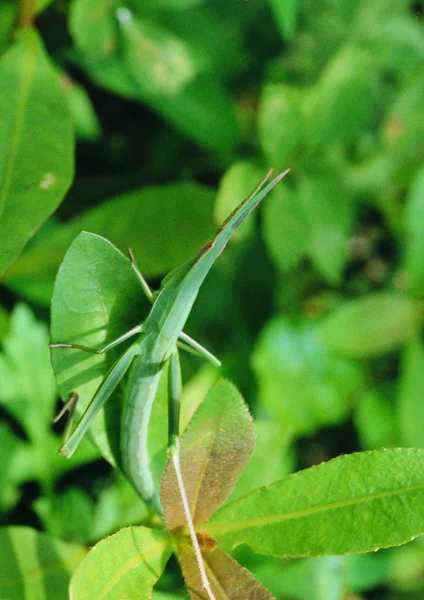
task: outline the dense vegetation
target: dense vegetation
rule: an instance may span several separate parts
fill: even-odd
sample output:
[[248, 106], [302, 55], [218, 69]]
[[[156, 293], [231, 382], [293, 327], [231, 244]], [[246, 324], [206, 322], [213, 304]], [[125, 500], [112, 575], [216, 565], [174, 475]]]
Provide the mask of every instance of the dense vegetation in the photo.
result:
[[[69, 578], [91, 545], [127, 525], [149, 522], [148, 512], [127, 481], [104, 460], [96, 447], [86, 440], [69, 461], [58, 455], [63, 426], [50, 424], [60, 402], [49, 353], [49, 310], [56, 273], [72, 241], [84, 229], [111, 240], [123, 252], [131, 246], [143, 274], [155, 289], [169, 270], [192, 256], [212, 236], [216, 228], [271, 167], [292, 171], [238, 232], [203, 285], [185, 330], [223, 360], [220, 370], [191, 357], [183, 359], [185, 416], [186, 422], [220, 375], [234, 382], [255, 417], [256, 449], [231, 498], [342, 454], [382, 448], [424, 448], [424, 145], [424, 3], [404, 0], [128, 0], [125, 5], [115, 0], [3, 0], [0, 7], [0, 266], [2, 277], [0, 324], [0, 523], [4, 526], [26, 526], [34, 529], [1, 529], [0, 556], [11, 556], [0, 565], [0, 597], [64, 599]], [[243, 545], [233, 555], [281, 600], [414, 600], [424, 594], [424, 542], [419, 537], [410, 544], [370, 554], [283, 559], [257, 555]], [[149, 305], [136, 286], [124, 278], [116, 283], [116, 318], [127, 329], [145, 316]], [[178, 564], [171, 560], [155, 589], [154, 600], [185, 596]], [[15, 574], [53, 561], [52, 575], [23, 589], [7, 587]], [[74, 285], [63, 291], [65, 304], [73, 304], [80, 280], [90, 287], [90, 274], [82, 261]], [[93, 305], [99, 291], [93, 282]], [[390, 477], [383, 470], [375, 479]]]

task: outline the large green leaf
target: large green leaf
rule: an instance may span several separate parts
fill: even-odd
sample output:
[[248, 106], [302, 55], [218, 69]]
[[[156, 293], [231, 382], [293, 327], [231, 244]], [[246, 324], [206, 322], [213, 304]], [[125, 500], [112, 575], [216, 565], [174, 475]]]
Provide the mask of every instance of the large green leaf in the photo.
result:
[[0, 564], [0, 598], [7, 600], [56, 600], [67, 597], [68, 585], [72, 573], [84, 558], [86, 551], [83, 547], [73, 544], [67, 544], [40, 533], [28, 527], [5, 527], [0, 530], [0, 553], [2, 557]]
[[160, 529], [149, 529], [145, 527], [128, 527], [98, 543], [90, 552], [72, 577], [70, 588], [70, 598], [77, 600], [133, 600], [137, 599], [148, 600], [151, 596], [154, 585], [162, 573], [172, 551], [168, 535]]
[[[53, 342], [77, 343], [97, 348], [120, 335], [142, 321], [143, 303], [143, 294], [128, 259], [108, 241], [94, 234], [83, 232], [72, 243], [59, 270], [52, 299], [52, 316], [51, 333]], [[105, 355], [93, 355], [79, 350], [58, 348], [52, 350], [52, 360], [61, 396], [65, 402], [72, 391], [76, 391], [79, 395], [77, 414], [81, 414], [94, 394], [110, 367], [123, 350], [119, 347]], [[106, 410], [94, 422], [91, 431], [97, 444], [106, 458], [112, 462], [119, 451], [120, 393], [116, 392], [106, 405]], [[144, 310], [148, 308], [146, 300]]]
[[158, 276], [190, 258], [214, 233], [214, 228], [212, 215], [214, 198], [213, 190], [199, 184], [186, 182], [137, 190], [106, 201], [73, 220], [36, 239], [8, 274], [7, 281], [8, 285], [39, 302], [46, 303], [50, 301], [54, 278], [60, 263], [73, 239], [83, 230], [90, 231], [104, 236], [122, 249], [132, 248], [142, 271], [145, 276]]
[[[245, 569], [236, 561], [218, 548], [213, 548], [212, 550], [204, 549], [202, 553], [206, 571], [214, 596], [218, 600], [244, 600], [251, 598], [257, 600], [273, 600], [273, 596]], [[205, 600], [205, 594], [194, 552], [191, 546], [180, 544], [177, 548], [177, 553], [182, 569], [188, 591], [192, 600]]]
[[277, 556], [296, 556], [341, 554], [366, 552], [407, 542], [424, 532], [424, 450], [410, 449], [385, 449], [342, 456], [330, 461], [290, 476], [267, 487], [258, 488], [235, 501], [224, 506], [213, 515], [207, 528], [208, 533], [225, 549], [229, 549], [246, 542], [255, 552]]
[[422, 426], [424, 415], [424, 349], [422, 341], [419, 336], [415, 336], [403, 350], [399, 388], [398, 409], [397, 416], [401, 442], [407, 446], [416, 447], [424, 447], [424, 430]]
[[345, 419], [350, 409], [350, 399], [353, 393], [361, 384], [361, 374], [357, 366], [350, 361], [330, 354], [317, 336], [316, 328], [306, 323], [302, 326], [295, 326], [283, 317], [271, 319], [261, 334], [253, 355], [253, 367], [259, 381], [259, 398], [264, 407], [289, 430], [299, 434], [311, 433], [321, 426], [335, 424]]
[[4, 56], [0, 63], [0, 77], [2, 81], [2, 90], [0, 96], [0, 183], [0, 237], [2, 241], [0, 252], [0, 275], [13, 262], [29, 239], [62, 200], [72, 180], [73, 168], [73, 137], [70, 117], [66, 99], [36, 32], [32, 30], [25, 30], [20, 33], [17, 43]]
[[405, 297], [389, 293], [371, 294], [365, 297], [346, 302], [322, 320], [319, 326], [319, 333], [326, 346], [331, 350], [344, 355], [363, 358], [378, 355], [391, 350], [407, 340], [420, 329], [422, 321], [419, 304]]
[[[180, 462], [182, 475], [194, 525], [202, 525], [217, 508], [224, 502], [249, 459], [254, 447], [254, 436], [252, 420], [242, 398], [234, 386], [223, 379], [215, 384], [198, 409], [183, 436], [181, 442]], [[164, 508], [166, 525], [170, 531], [187, 525], [172, 460], [166, 466], [161, 486], [161, 501]]]

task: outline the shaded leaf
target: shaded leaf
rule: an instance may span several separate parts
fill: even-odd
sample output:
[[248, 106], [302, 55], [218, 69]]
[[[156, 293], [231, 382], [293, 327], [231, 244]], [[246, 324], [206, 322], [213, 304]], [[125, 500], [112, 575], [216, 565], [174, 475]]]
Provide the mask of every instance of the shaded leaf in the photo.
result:
[[74, 123], [76, 136], [81, 139], [93, 141], [99, 138], [101, 133], [101, 128], [89, 96], [84, 88], [72, 79], [64, 71], [59, 75], [61, 84], [67, 98], [70, 112]]
[[334, 284], [339, 282], [347, 257], [347, 244], [352, 223], [353, 213], [351, 200], [338, 177], [332, 174], [328, 175], [322, 174], [305, 179], [299, 190], [298, 198], [303, 210], [308, 228], [308, 253], [321, 275], [330, 283]]
[[412, 339], [403, 351], [399, 388], [398, 409], [398, 425], [402, 444], [413, 447], [424, 447], [424, 431], [422, 426], [424, 415], [424, 404], [423, 400], [424, 394], [424, 348], [421, 339], [417, 336]]
[[90, 231], [104, 236], [117, 246], [124, 249], [130, 246], [133, 250], [142, 273], [147, 277], [158, 276], [191, 257], [213, 234], [212, 210], [214, 198], [213, 190], [195, 183], [186, 182], [140, 189], [111, 199], [92, 209], [37, 240], [20, 259], [8, 274], [7, 281], [8, 285], [39, 302], [45, 303], [50, 301], [55, 276], [60, 263], [73, 239], [83, 230]]
[[66, 100], [36, 32], [27, 28], [20, 33], [18, 40], [0, 61], [0, 77], [2, 81], [2, 92], [0, 96], [0, 112], [3, 117], [0, 121], [0, 236], [2, 240], [0, 255], [0, 275], [14, 261], [28, 240], [62, 200], [71, 182], [73, 173], [73, 139], [71, 121]]
[[423, 227], [424, 219], [424, 166], [418, 172], [413, 181], [407, 197], [407, 201], [405, 215], [405, 224], [408, 232], [405, 261], [405, 269], [411, 278], [412, 287], [415, 292], [421, 295], [424, 291], [424, 231]]
[[424, 450], [410, 449], [385, 449], [374, 451], [345, 455], [292, 475], [282, 481], [255, 490], [221, 508], [213, 515], [207, 528], [209, 534], [225, 549], [230, 549], [241, 543], [246, 543], [259, 553], [283, 556], [324, 555], [367, 552], [407, 542], [424, 532], [424, 510], [423, 499], [424, 477]]
[[356, 407], [354, 418], [355, 425], [361, 442], [361, 447], [365, 449], [373, 449], [395, 445], [396, 435], [396, 415], [393, 404], [389, 395], [388, 391], [376, 387], [365, 391], [361, 396]]
[[41, 600], [56, 600], [67, 597], [68, 585], [71, 574], [84, 558], [86, 551], [82, 546], [67, 544], [27, 527], [5, 527], [0, 529], [0, 550], [2, 558], [0, 562], [0, 597], [9, 600], [18, 600], [34, 598]]
[[[211, 588], [216, 600], [244, 600], [248, 598], [252, 600], [272, 600], [273, 596], [243, 567], [226, 553], [215, 547], [211, 550], [203, 549], [202, 554]], [[192, 547], [181, 543], [177, 548], [177, 552], [188, 591], [192, 600], [205, 600], [205, 595], [196, 560]]]
[[321, 321], [319, 325], [319, 335], [327, 347], [332, 351], [349, 356], [364, 358], [374, 356], [392, 350], [410, 338], [421, 327], [421, 318], [418, 304], [405, 297], [389, 293], [369, 294], [365, 297], [353, 300], [345, 303]]
[[358, 139], [361, 134], [368, 129], [373, 110], [373, 90], [375, 83], [375, 64], [372, 55], [353, 45], [346, 45], [334, 56], [321, 73], [320, 78], [307, 99], [307, 110], [309, 117], [309, 138], [317, 144], [327, 144], [336, 140], [346, 142]]
[[301, 102], [299, 90], [291, 86], [276, 83], [267, 85], [262, 92], [258, 113], [258, 128], [259, 140], [266, 156], [271, 165], [279, 169], [292, 166], [286, 162], [293, 158], [298, 150], [302, 141], [304, 124], [300, 108]]
[[[143, 311], [143, 293], [127, 258], [108, 241], [94, 234], [83, 232], [72, 243], [58, 272], [52, 299], [51, 324], [51, 333], [53, 342], [78, 343], [89, 347], [98, 348], [127, 331], [142, 321], [140, 311]], [[102, 355], [93, 355], [80, 350], [60, 348], [52, 349], [52, 361], [62, 399], [66, 401], [73, 390], [79, 394], [77, 415], [81, 415], [111, 366], [124, 349], [120, 347]], [[114, 393], [101, 414], [95, 419], [90, 431], [104, 457], [113, 463], [119, 453], [120, 407], [120, 391]], [[148, 305], [146, 299], [144, 306], [146, 311]]]
[[168, 535], [162, 530], [143, 527], [130, 527], [121, 530], [117, 533], [103, 540], [91, 549], [84, 561], [73, 575], [70, 586], [70, 598], [77, 600], [92, 600], [96, 598], [107, 600], [134, 600], [135, 598], [150, 599], [154, 585], [162, 573], [172, 551]]
[[298, 198], [284, 183], [276, 189], [264, 205], [263, 228], [264, 240], [268, 251], [276, 266], [285, 271], [295, 267], [309, 246], [309, 235], [307, 218], [304, 213]]
[[[225, 380], [220, 380], [210, 391], [196, 412], [181, 440], [180, 460], [182, 475], [194, 524], [198, 526], [203, 524], [214, 511], [224, 502], [248, 461], [253, 450], [254, 440], [252, 420], [242, 398], [234, 386]], [[172, 461], [169, 461], [165, 469], [161, 486], [161, 501], [164, 508], [166, 525], [170, 531], [185, 526], [186, 522]]]
[[349, 400], [353, 391], [361, 384], [362, 376], [357, 366], [352, 362], [330, 354], [320, 341], [315, 327], [305, 322], [302, 326], [294, 326], [286, 318], [273, 318], [266, 326], [261, 334], [252, 358], [253, 367], [259, 381], [259, 398], [264, 407], [287, 428], [298, 434], [314, 432], [320, 426], [338, 423], [347, 417], [350, 406]]

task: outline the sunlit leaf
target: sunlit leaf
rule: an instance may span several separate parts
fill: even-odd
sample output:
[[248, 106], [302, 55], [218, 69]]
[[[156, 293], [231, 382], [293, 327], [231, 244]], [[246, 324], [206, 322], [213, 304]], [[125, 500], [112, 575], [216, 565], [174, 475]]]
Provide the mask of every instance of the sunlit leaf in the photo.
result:
[[168, 535], [163, 530], [141, 527], [128, 527], [98, 543], [90, 552], [72, 577], [70, 588], [70, 598], [77, 600], [92, 600], [96, 598], [107, 600], [124, 600], [147, 599], [151, 597], [153, 587], [160, 576], [170, 556], [172, 549]]
[[[201, 526], [215, 510], [224, 502], [249, 459], [254, 447], [254, 437], [252, 421], [242, 398], [234, 386], [225, 380], [220, 380], [211, 390], [196, 412], [181, 441], [181, 470], [192, 517], [195, 525]], [[161, 499], [164, 509], [167, 528], [171, 531], [179, 527], [185, 527], [186, 522], [172, 461], [168, 461], [161, 485]]]
[[100, 137], [101, 130], [99, 122], [90, 99], [85, 89], [75, 81], [71, 79], [69, 75], [62, 71], [59, 76], [60, 82], [67, 98], [70, 112], [74, 123], [75, 131], [77, 138], [92, 141]]
[[0, 562], [0, 597], [9, 600], [35, 599], [40, 600], [56, 600], [67, 597], [68, 585], [71, 574], [84, 558], [86, 551], [83, 547], [73, 544], [67, 544], [27, 527], [5, 527], [0, 529], [0, 551], [2, 558]]
[[373, 449], [395, 445], [396, 435], [396, 415], [392, 400], [390, 396], [390, 388], [386, 390], [384, 389], [372, 388], [364, 392], [359, 399], [355, 412], [354, 419], [355, 424], [361, 443], [362, 449]]
[[[245, 600], [249, 598], [256, 600], [272, 600], [273, 596], [243, 567], [226, 553], [215, 547], [211, 550], [203, 549], [202, 554], [208, 578], [216, 600]], [[177, 549], [178, 556], [182, 569], [188, 591], [192, 600], [205, 600], [205, 595], [196, 560], [192, 547], [185, 544], [180, 544]]]
[[51, 297], [54, 279], [59, 265], [72, 241], [82, 230], [91, 231], [101, 235], [112, 241], [116, 246], [124, 250], [128, 247], [132, 248], [143, 274], [148, 277], [161, 275], [175, 266], [190, 258], [214, 233], [214, 227], [212, 215], [214, 195], [211, 189], [197, 184], [188, 182], [141, 189], [106, 201], [73, 220], [54, 230], [48, 235], [36, 240], [8, 274], [7, 281], [9, 285], [39, 302], [48, 303]]
[[283, 2], [280, 0], [270, 0], [271, 9], [273, 10], [275, 20], [282, 33], [283, 38], [292, 39], [294, 35], [296, 27], [298, 13], [300, 4], [299, 0], [286, 0]]
[[208, 533], [225, 549], [230, 549], [241, 543], [246, 543], [259, 553], [283, 556], [300, 556], [330, 554], [361, 553], [404, 543], [424, 532], [424, 450], [410, 449], [384, 449], [375, 451], [345, 455], [292, 475], [282, 481], [255, 490], [218, 510], [212, 517], [207, 527]]
[[91, 59], [96, 58], [100, 58], [111, 55], [116, 50], [117, 40], [117, 25], [113, 10], [116, 10], [118, 3], [112, 0], [112, 2], [104, 0], [73, 0], [71, 4], [69, 22], [70, 31], [77, 46], [83, 51], [88, 53]]
[[37, 321], [28, 307], [22, 304], [16, 306], [10, 318], [10, 331], [3, 341], [3, 351], [0, 355], [0, 403], [22, 425], [31, 440], [40, 440], [45, 434], [46, 428], [50, 428], [50, 422], [54, 409], [57, 391], [53, 372], [51, 367], [48, 347], [49, 337], [47, 326], [43, 323]]
[[350, 361], [330, 354], [320, 340], [314, 327], [306, 323], [301, 326], [295, 326], [283, 317], [271, 319], [261, 334], [253, 355], [253, 367], [259, 381], [259, 400], [267, 410], [286, 427], [297, 433], [311, 433], [320, 426], [334, 424], [345, 419], [350, 408], [350, 399], [353, 392], [360, 386], [362, 378], [358, 367]]
[[28, 240], [62, 200], [71, 182], [73, 171], [73, 139], [71, 121], [65, 97], [59, 85], [54, 71], [35, 31], [27, 29], [20, 33], [18, 40], [0, 61], [0, 77], [2, 81], [2, 91], [0, 95], [0, 113], [4, 116], [0, 120], [0, 171], [2, 175], [0, 181], [0, 237], [2, 241], [0, 253], [0, 275], [14, 261]]
[[394, 349], [407, 340], [418, 331], [421, 325], [421, 319], [419, 305], [406, 297], [389, 293], [369, 294], [365, 297], [346, 302], [322, 320], [319, 326], [319, 333], [321, 338], [330, 350], [344, 355], [358, 357], [371, 357]]

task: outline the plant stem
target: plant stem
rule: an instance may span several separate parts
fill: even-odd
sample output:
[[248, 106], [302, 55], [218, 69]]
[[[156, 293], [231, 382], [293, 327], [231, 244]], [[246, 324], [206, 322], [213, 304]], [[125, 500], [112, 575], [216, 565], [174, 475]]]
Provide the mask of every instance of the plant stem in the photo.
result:
[[20, 4], [19, 19], [20, 25], [24, 27], [32, 27], [34, 22], [35, 17], [37, 10], [37, 0], [20, 0]]

